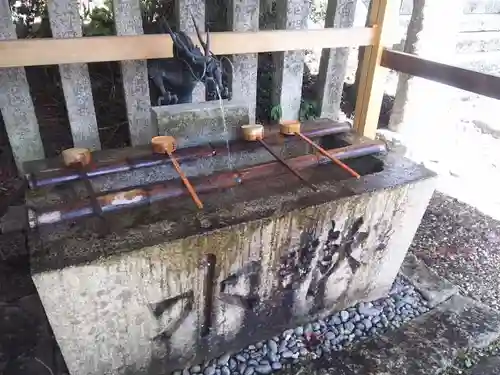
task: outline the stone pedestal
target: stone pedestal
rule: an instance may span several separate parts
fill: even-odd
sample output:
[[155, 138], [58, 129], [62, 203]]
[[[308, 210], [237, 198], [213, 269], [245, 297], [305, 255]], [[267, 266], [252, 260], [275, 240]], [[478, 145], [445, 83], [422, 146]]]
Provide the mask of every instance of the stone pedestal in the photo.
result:
[[[316, 193], [285, 172], [272, 178], [254, 180], [230, 189], [203, 194], [204, 210], [197, 210], [190, 198], [180, 198], [115, 212], [105, 216], [109, 232], [102, 233], [103, 221], [97, 217], [71, 223], [66, 222], [38, 228], [29, 238], [33, 279], [58, 342], [72, 375], [147, 374], [164, 374], [268, 338], [284, 330], [363, 301], [368, 301], [384, 296], [390, 289], [434, 189], [434, 175], [424, 168], [389, 152], [385, 155], [361, 157], [356, 161], [358, 170], [365, 169], [360, 179], [340, 177], [338, 167], [329, 164], [313, 167], [302, 172], [320, 189]], [[73, 184], [28, 192], [27, 200], [34, 209], [79, 195]], [[129, 187], [136, 185], [137, 180], [126, 178]]]
[[217, 101], [206, 102], [202, 104], [196, 103], [189, 103], [166, 106], [152, 107], [152, 113], [153, 121], [158, 127], [160, 135], [170, 135], [175, 137], [179, 148], [190, 147], [210, 142], [224, 142], [227, 140], [234, 140], [241, 137], [240, 130], [241, 126], [249, 123], [249, 113], [247, 103], [243, 101], [233, 101], [223, 100], [222, 105]]

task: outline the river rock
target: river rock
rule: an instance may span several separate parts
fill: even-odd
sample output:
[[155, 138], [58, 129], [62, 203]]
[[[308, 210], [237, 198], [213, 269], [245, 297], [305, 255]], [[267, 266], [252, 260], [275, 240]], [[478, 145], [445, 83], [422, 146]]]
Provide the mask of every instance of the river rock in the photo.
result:
[[329, 340], [331, 340], [335, 338], [336, 337], [335, 333], [331, 331], [327, 331], [325, 335], [325, 338]]
[[264, 365], [260, 365], [255, 367], [255, 370], [257, 373], [266, 375], [271, 373], [272, 372], [272, 368], [270, 364], [266, 364]]
[[271, 366], [274, 371], [280, 370], [282, 368], [282, 364], [279, 362], [273, 362]]
[[230, 354], [224, 354], [217, 360], [218, 365], [223, 366], [227, 364], [230, 358]]
[[350, 322], [348, 322], [344, 324], [344, 332], [348, 334], [352, 333], [354, 331], [355, 327], [354, 323]]
[[340, 312], [341, 321], [344, 323], [348, 321], [349, 319], [349, 313], [346, 311], [344, 310]]
[[267, 344], [269, 349], [272, 353], [277, 353], [278, 351], [278, 346], [275, 340], [269, 340]]

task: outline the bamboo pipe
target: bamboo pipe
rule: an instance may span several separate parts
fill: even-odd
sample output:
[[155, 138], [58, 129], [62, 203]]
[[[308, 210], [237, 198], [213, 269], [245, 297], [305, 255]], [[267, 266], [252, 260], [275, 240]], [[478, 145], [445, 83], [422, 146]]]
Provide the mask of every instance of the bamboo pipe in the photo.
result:
[[241, 126], [241, 127], [245, 141], [250, 141], [252, 142], [257, 141], [279, 162], [290, 171], [294, 175], [308, 186], [315, 191], [318, 191], [318, 188], [309, 182], [283, 159], [273, 151], [269, 145], [263, 140], [264, 130], [263, 125], [253, 124], [251, 125], [245, 125]]
[[[94, 161], [86, 170], [88, 179], [106, 175], [136, 170], [143, 168], [153, 167], [171, 163], [171, 159], [167, 155], [161, 154], [151, 154], [149, 149], [144, 149], [144, 155], [121, 158], [106, 162], [102, 161]], [[65, 183], [77, 180], [81, 178], [80, 174], [71, 169], [63, 166], [35, 172], [30, 172], [26, 173], [25, 178], [30, 189], [34, 189], [45, 186]], [[176, 159], [178, 162], [195, 160], [198, 158], [209, 158], [217, 155], [222, 156], [227, 154], [227, 148], [225, 142], [219, 143], [211, 143], [208, 145], [185, 148], [176, 150]], [[318, 122], [318, 127], [308, 129], [303, 134], [310, 138], [332, 135], [346, 132], [350, 130], [350, 125], [346, 123], [340, 124], [325, 120]], [[238, 151], [242, 150], [249, 151], [254, 147], [261, 147], [256, 143], [249, 143], [242, 140], [240, 141], [231, 141], [230, 146], [231, 150]], [[269, 132], [272, 136], [280, 132], [270, 128]], [[287, 142], [292, 138], [284, 138]]]
[[280, 124], [280, 132], [284, 135], [293, 135], [297, 136], [307, 143], [313, 147], [323, 155], [327, 157], [332, 161], [348, 172], [353, 176], [357, 178], [361, 178], [359, 174], [351, 168], [327, 152], [323, 148], [301, 133], [300, 130], [301, 124], [297, 121], [285, 121]]
[[176, 143], [174, 138], [170, 136], [156, 136], [158, 137], [153, 137], [151, 142], [152, 144], [153, 152], [160, 154], [163, 153], [168, 155], [171, 160], [172, 164], [176, 170], [195, 203], [199, 209], [203, 209], [203, 204], [199, 198], [196, 192], [190, 182], [186, 176], [183, 172], [179, 164], [173, 155], [176, 148]]
[[[98, 195], [98, 200], [104, 213], [111, 212], [125, 208], [135, 207], [180, 197], [186, 195], [186, 189], [179, 186], [178, 181], [171, 181], [157, 183], [138, 188], [128, 188], [128, 190], [109, 191]], [[271, 162], [250, 167], [234, 172], [223, 172], [209, 176], [197, 177], [193, 178], [194, 185], [199, 193], [207, 193], [220, 189], [230, 188], [255, 179], [275, 176], [283, 171], [281, 163], [277, 162]], [[31, 228], [69, 220], [73, 220], [94, 214], [93, 208], [81, 200], [70, 204], [62, 204], [35, 212], [30, 209], [30, 219], [29, 224]], [[373, 141], [362, 145], [353, 145], [326, 151], [334, 154], [340, 159], [355, 158], [386, 151], [385, 145], [379, 142]], [[319, 159], [316, 155], [309, 154], [289, 159], [289, 164], [299, 170], [326, 163], [331, 160], [326, 157]]]

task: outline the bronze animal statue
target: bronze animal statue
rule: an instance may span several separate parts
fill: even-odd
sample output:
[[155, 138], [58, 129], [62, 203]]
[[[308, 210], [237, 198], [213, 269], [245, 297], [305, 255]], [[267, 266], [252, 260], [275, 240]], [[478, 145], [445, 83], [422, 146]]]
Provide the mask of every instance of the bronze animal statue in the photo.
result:
[[207, 27], [206, 43], [202, 39], [201, 34], [193, 16], [191, 16], [194, 24], [198, 39], [204, 51], [204, 54], [183, 31], [173, 32], [165, 19], [159, 22], [160, 31], [169, 34], [173, 42], [173, 58], [148, 60], [148, 74], [157, 92], [156, 99], [152, 97], [153, 105], [164, 105], [186, 103], [191, 103], [193, 91], [198, 82], [202, 82], [207, 88], [209, 98], [214, 99], [230, 97], [228, 86], [223, 84], [223, 75], [224, 71], [222, 62], [224, 58], [230, 63], [228, 59], [224, 57], [219, 60], [210, 50], [210, 35]]

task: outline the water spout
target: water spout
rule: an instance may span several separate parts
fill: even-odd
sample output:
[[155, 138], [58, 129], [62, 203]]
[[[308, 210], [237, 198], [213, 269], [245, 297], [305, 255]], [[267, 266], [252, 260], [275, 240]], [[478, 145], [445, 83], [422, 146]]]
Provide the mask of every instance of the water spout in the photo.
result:
[[228, 166], [229, 170], [233, 170], [234, 167], [231, 154], [229, 142], [229, 134], [226, 123], [225, 115], [225, 111], [222, 98], [218, 84], [216, 83], [215, 85], [218, 97], [220, 109], [221, 109], [222, 119], [224, 131], [226, 146], [228, 154], [227, 156], [228, 158]]

